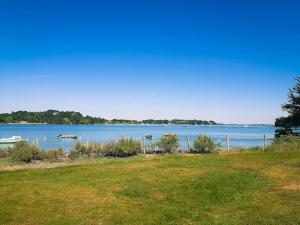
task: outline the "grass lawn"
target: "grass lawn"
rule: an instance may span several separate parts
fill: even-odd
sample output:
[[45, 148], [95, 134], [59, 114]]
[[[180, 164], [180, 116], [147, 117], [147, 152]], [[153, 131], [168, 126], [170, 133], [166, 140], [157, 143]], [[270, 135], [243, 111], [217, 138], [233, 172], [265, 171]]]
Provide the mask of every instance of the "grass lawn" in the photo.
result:
[[16, 165], [25, 164], [25, 163], [18, 161], [16, 161], [10, 158], [0, 158], [0, 166], [9, 166]]
[[139, 224], [174, 224], [246, 224], [261, 225], [265, 224], [300, 225], [300, 152], [279, 152], [275, 153], [247, 152], [241, 153], [202, 155], [187, 156], [183, 155], [144, 157], [138, 157], [126, 159], [97, 160], [89, 164], [49, 169], [31, 169], [11, 171], [0, 171], [0, 224], [26, 224], [30, 225], [57, 224]]

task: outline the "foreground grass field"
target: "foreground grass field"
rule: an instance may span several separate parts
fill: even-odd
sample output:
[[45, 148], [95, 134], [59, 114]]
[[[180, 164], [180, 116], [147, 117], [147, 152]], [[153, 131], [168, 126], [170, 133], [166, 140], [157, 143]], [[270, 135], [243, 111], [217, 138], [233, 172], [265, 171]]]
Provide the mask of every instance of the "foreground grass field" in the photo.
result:
[[271, 153], [255, 152], [202, 155], [178, 155], [168, 156], [138, 157], [127, 159], [102, 159], [89, 164], [50, 169], [33, 169], [10, 171], [0, 171], [0, 224], [107, 224], [208, 224], [253, 224], [296, 225], [300, 224], [300, 152], [275, 152]]

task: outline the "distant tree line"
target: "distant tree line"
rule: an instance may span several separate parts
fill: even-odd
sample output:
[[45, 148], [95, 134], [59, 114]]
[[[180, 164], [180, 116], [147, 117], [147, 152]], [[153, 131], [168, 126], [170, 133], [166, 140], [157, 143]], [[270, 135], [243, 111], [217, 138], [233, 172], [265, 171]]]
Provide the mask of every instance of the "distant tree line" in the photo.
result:
[[4, 113], [0, 114], [0, 123], [35, 123], [58, 124], [110, 124], [158, 124], [156, 125], [163, 124], [186, 125], [216, 125], [215, 121], [197, 120], [181, 120], [177, 119], [171, 120], [154, 120], [152, 119], [139, 121], [137, 120], [115, 119], [109, 120], [102, 118], [87, 116], [83, 116], [80, 112], [68, 111], [48, 110], [43, 112], [36, 112], [20, 111], [9, 113]]
[[201, 120], [183, 120], [179, 119], [167, 120], [157, 120], [150, 119], [146, 120], [142, 120], [142, 123], [147, 124], [166, 124], [183, 125], [217, 125], [217, 123], [213, 121]]
[[65, 111], [51, 110], [47, 110], [49, 111], [41, 112], [37, 112], [19, 111], [10, 113], [6, 113], [0, 114], [0, 122], [3, 123], [19, 123], [23, 122], [32, 123], [37, 123], [58, 124], [102, 124], [106, 122], [106, 120], [102, 118], [98, 118], [89, 116], [83, 116], [81, 113], [72, 111]]

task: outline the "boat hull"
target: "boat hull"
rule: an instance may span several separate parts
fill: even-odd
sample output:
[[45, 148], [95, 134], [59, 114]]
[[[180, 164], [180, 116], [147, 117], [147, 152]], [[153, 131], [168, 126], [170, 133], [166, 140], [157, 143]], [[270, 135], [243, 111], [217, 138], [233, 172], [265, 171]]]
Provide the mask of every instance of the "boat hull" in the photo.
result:
[[0, 144], [14, 144], [21, 141], [27, 141], [25, 142], [29, 141], [26, 139], [12, 140], [4, 139], [0, 139]]

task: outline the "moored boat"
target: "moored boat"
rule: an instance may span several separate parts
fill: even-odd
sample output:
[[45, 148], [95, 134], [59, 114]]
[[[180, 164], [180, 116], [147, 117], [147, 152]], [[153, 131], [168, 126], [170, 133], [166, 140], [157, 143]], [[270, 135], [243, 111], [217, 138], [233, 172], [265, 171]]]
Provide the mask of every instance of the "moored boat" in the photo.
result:
[[152, 139], [154, 137], [151, 135], [146, 135], [145, 138], [148, 139]]
[[59, 139], [77, 139], [79, 138], [75, 135], [64, 135], [60, 134], [56, 137]]
[[24, 138], [23, 138], [20, 136], [13, 136], [9, 138], [4, 138], [0, 139], [0, 144], [12, 144], [22, 141], [26, 141], [27, 143], [28, 139]]

